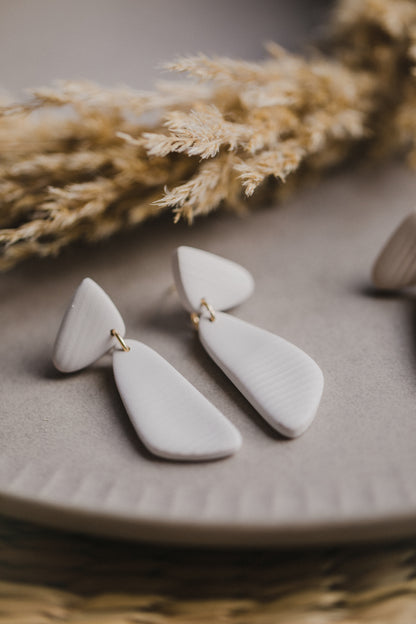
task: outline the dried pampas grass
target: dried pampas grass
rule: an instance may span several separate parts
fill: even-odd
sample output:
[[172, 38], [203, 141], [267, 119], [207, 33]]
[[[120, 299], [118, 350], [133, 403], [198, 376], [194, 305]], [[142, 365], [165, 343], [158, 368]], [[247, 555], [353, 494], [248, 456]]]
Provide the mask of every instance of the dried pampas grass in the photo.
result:
[[169, 66], [170, 70], [188, 75], [189, 81], [160, 84], [154, 93], [138, 92], [127, 88], [105, 89], [90, 83], [61, 82], [51, 88], [34, 90], [30, 99], [22, 103], [4, 103], [0, 110], [0, 141], [3, 148], [0, 160], [0, 269], [6, 269], [28, 256], [53, 254], [77, 239], [95, 241], [172, 208], [176, 219], [185, 218], [188, 222], [221, 206], [242, 210], [270, 179], [278, 182], [267, 187], [278, 193], [288, 176], [295, 182], [305, 172], [321, 172], [347, 159], [360, 145], [374, 154], [385, 154], [407, 147], [411, 164], [416, 164], [416, 89], [415, 78], [416, 44], [416, 4], [405, 0], [342, 0], [337, 4], [325, 55], [315, 53], [308, 59], [288, 53], [275, 44], [268, 45], [269, 58], [260, 63], [199, 56], [177, 60]]

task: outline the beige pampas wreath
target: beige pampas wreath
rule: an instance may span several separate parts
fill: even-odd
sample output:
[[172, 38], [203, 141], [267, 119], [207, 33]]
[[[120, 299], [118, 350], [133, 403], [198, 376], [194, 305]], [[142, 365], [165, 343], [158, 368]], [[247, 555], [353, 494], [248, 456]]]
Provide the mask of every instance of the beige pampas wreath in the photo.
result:
[[[28, 256], [54, 254], [75, 240], [100, 240], [167, 210], [173, 210], [175, 221], [184, 217], [189, 223], [196, 217], [224, 206], [241, 211], [253, 200], [296, 186], [302, 174], [325, 171], [353, 156], [359, 146], [367, 155], [378, 156], [407, 151], [411, 165], [416, 163], [416, 4], [409, 0], [340, 0], [336, 5], [323, 52], [315, 52], [306, 58], [287, 53], [275, 44], [268, 45], [268, 59], [257, 63], [202, 56], [179, 59], [168, 67], [189, 77], [189, 81], [159, 84], [152, 94], [125, 89], [105, 89], [90, 83], [61, 82], [52, 87], [33, 90], [30, 100], [20, 103], [3, 103], [0, 113], [0, 140], [3, 148], [0, 159], [0, 269], [7, 269]], [[145, 122], [149, 112], [154, 122]]]

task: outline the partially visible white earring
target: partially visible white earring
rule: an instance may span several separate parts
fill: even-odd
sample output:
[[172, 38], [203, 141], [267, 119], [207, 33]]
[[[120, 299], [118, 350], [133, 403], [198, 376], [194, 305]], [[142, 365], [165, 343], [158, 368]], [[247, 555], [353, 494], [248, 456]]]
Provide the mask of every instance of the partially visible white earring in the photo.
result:
[[223, 312], [247, 299], [254, 291], [254, 281], [250, 273], [238, 264], [202, 250], [182, 246], [177, 249], [173, 258], [173, 272], [178, 292], [183, 306], [190, 312], [192, 321], [197, 329], [202, 344], [212, 358], [259, 413], [275, 430], [287, 437], [298, 437], [308, 428], [315, 416], [323, 391], [323, 375], [318, 365], [302, 350], [280, 337]]
[[416, 285], [416, 212], [411, 212], [399, 225], [394, 231], [384, 245], [375, 262], [372, 271], [372, 280], [375, 286], [380, 289], [391, 290], [396, 290]]
[[113, 353], [113, 367], [116, 384], [127, 412], [142, 442], [153, 454], [167, 459], [195, 461], [218, 459], [235, 453], [241, 447], [241, 437], [238, 431], [202, 394], [159, 354], [144, 344], [134, 340], [124, 340], [125, 326], [121, 315], [108, 295], [91, 278], [85, 278], [79, 286], [63, 318], [54, 347], [53, 360], [56, 368], [62, 372], [75, 372], [89, 365], [108, 352]]

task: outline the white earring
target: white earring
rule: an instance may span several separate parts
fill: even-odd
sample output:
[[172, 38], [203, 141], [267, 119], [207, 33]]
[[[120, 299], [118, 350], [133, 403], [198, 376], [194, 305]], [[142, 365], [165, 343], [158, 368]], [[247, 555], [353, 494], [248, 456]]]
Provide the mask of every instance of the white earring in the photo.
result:
[[115, 380], [124, 405], [134, 427], [145, 446], [154, 454], [167, 459], [180, 460], [210, 460], [225, 457], [237, 451], [241, 445], [241, 436], [237, 430], [203, 395], [160, 355], [146, 345], [135, 340], [125, 340], [125, 325], [119, 312], [107, 294], [91, 278], [85, 278], [79, 286], [63, 318], [54, 347], [53, 360], [56, 368], [62, 372], [74, 372], [86, 367], [108, 352], [112, 353]]
[[189, 247], [178, 247], [173, 258], [173, 272], [178, 292], [183, 306], [189, 311], [202, 343], [207, 352], [247, 399], [271, 426], [286, 437], [297, 437], [307, 429], [316, 414], [323, 390], [323, 375], [317, 364], [302, 350], [278, 336], [223, 312], [247, 299], [253, 292], [254, 282], [250, 273], [237, 264], [208, 252]]
[[377, 288], [389, 290], [395, 290], [416, 285], [416, 212], [413, 212], [405, 218], [394, 231], [381, 250], [374, 264], [372, 272], [372, 281]]

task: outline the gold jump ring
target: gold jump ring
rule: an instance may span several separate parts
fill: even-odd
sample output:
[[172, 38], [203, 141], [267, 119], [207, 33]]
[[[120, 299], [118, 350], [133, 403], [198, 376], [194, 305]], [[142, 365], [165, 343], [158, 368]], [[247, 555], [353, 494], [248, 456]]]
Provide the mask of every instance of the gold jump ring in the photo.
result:
[[210, 322], [211, 322], [215, 321], [216, 317], [215, 311], [211, 304], [208, 303], [204, 298], [201, 299], [200, 308], [205, 307], [208, 311], [210, 315], [210, 319], [209, 317]]
[[110, 333], [114, 337], [118, 340], [123, 350], [123, 351], [127, 352], [130, 351], [130, 348], [126, 343], [123, 338], [117, 330], [113, 329], [112, 329]]
[[[204, 306], [209, 313], [209, 321], [214, 322], [216, 318], [216, 314], [214, 309], [212, 305], [207, 302], [205, 298], [202, 298], [200, 304], [200, 311]], [[193, 324], [195, 329], [198, 330], [200, 321], [200, 314], [194, 312], [190, 314], [191, 321]]]

